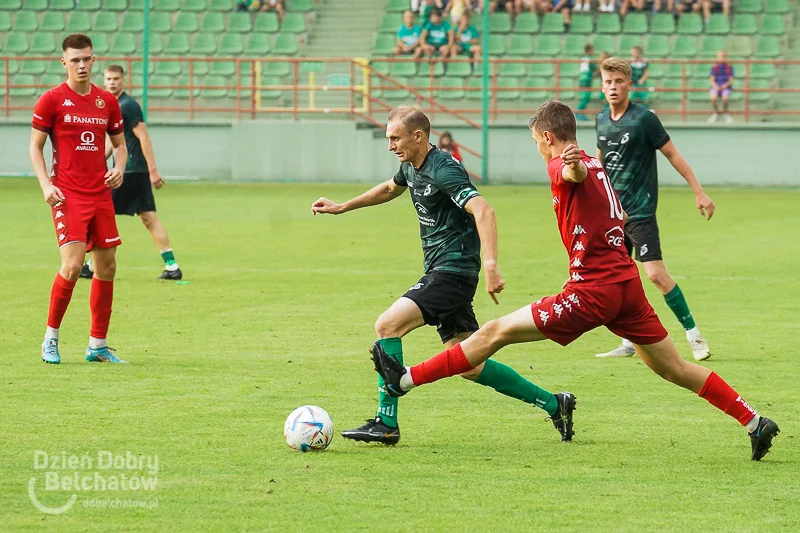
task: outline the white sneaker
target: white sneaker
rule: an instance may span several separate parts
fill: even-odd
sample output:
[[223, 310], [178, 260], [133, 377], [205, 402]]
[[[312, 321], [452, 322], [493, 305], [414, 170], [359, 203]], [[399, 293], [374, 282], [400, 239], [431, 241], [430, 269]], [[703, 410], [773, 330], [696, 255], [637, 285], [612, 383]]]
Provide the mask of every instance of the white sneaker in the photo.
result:
[[711, 355], [709, 347], [705, 338], [700, 334], [699, 329], [697, 327], [686, 331], [686, 336], [692, 350], [693, 356], [696, 361], [703, 361], [709, 359]]
[[723, 115], [725, 122], [729, 124], [733, 122], [733, 121], [732, 117], [728, 114], [727, 113]]
[[573, 8], [574, 10], [574, 11], [578, 12], [582, 11], [583, 7], [583, 5], [579, 3], [576, 3]]
[[591, 7], [590, 3], [586, 2], [583, 7], [583, 11], [588, 12], [590, 11]]
[[635, 349], [631, 343], [627, 340], [623, 340], [622, 344], [613, 350], [609, 352], [597, 354], [596, 353], [596, 357], [604, 358], [609, 357], [631, 357], [636, 354]]
[[717, 113], [713, 113], [709, 118], [707, 121], [708, 123], [712, 123], [716, 122], [718, 118], [718, 114]]

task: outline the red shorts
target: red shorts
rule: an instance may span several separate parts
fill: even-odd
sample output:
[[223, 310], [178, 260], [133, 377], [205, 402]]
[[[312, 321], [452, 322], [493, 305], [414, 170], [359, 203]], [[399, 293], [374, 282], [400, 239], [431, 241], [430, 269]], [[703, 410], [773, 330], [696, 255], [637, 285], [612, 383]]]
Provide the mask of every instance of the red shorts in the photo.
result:
[[563, 346], [567, 345], [585, 333], [600, 326], [606, 326], [611, 332], [636, 344], [643, 345], [654, 344], [666, 338], [668, 334], [645, 296], [640, 277], [609, 285], [591, 286], [570, 285], [558, 295], [544, 298], [531, 305], [535, 325], [545, 336]]
[[73, 193], [65, 193], [66, 201], [52, 208], [52, 212], [57, 240], [59, 247], [70, 243], [81, 242], [86, 243], [87, 251], [95, 248], [114, 248], [122, 243], [117, 229], [113, 202], [110, 194], [98, 197], [94, 196], [80, 196]]

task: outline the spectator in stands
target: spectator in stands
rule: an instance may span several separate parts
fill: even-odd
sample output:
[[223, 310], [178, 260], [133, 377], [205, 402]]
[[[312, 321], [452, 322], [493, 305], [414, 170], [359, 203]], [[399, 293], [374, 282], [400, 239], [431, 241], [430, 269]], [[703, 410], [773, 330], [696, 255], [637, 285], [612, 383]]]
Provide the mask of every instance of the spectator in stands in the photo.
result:
[[726, 16], [730, 16], [730, 0], [700, 0], [698, 3], [702, 10], [704, 19], [707, 23], [710, 17], [712, 12], [716, 13], [721, 12]]
[[[580, 93], [581, 99], [577, 107], [577, 111], [582, 111], [586, 109], [591, 99], [592, 87], [597, 74], [597, 66], [599, 63], [592, 58], [595, 52], [594, 47], [591, 43], [587, 43], [584, 48], [584, 55], [581, 59], [579, 70], [579, 79], [578, 81], [579, 87], [587, 89]], [[577, 119], [584, 121], [589, 119], [583, 113], [579, 113], [575, 115]]]
[[615, 0], [599, 0], [599, 12], [615, 12]]
[[403, 23], [400, 27], [397, 33], [397, 42], [392, 54], [396, 55], [413, 54], [414, 59], [419, 58], [422, 52], [420, 44], [420, 37], [423, 29], [415, 22], [415, 13], [411, 10], [407, 10], [403, 15]]
[[[716, 122], [721, 112], [726, 123], [731, 123], [732, 119], [728, 113], [728, 103], [732, 90], [732, 86], [734, 79], [734, 74], [733, 67], [726, 61], [726, 53], [721, 50], [717, 52], [716, 60], [716, 64], [711, 67], [709, 78], [711, 84], [710, 95], [714, 112], [708, 120], [709, 123]], [[718, 103], [721, 99], [722, 105], [722, 109], [718, 109]]]
[[444, 16], [449, 16], [454, 25], [460, 24], [462, 15], [471, 13], [471, 4], [470, 0], [451, 0], [443, 11]]
[[445, 131], [441, 133], [439, 140], [439, 149], [448, 153], [464, 165], [460, 152], [458, 144], [454, 142], [452, 135], [449, 131]]
[[[451, 0], [422, 0], [419, 10], [423, 26], [429, 21], [430, 15], [433, 10], [437, 10], [443, 13]], [[413, 7], [414, 2], [412, 0], [412, 11], [414, 6]]]
[[572, 0], [539, 0], [540, 9], [543, 13], [556, 12], [561, 12], [564, 20], [564, 31], [568, 33], [571, 22], [571, 9], [573, 8], [574, 4]]
[[275, 11], [278, 15], [279, 21], [282, 21], [285, 15], [285, 11], [284, 0], [261, 0], [260, 11], [263, 12]]
[[517, 0], [489, 0], [489, 12], [491, 13], [500, 12], [504, 11], [508, 13], [512, 20], [513, 21], [516, 16], [517, 10]]
[[424, 25], [420, 39], [422, 51], [427, 57], [431, 57], [438, 51], [445, 59], [449, 54], [454, 41], [454, 33], [449, 23], [442, 19], [441, 11], [434, 10], [430, 12], [429, 21]]
[[455, 33], [454, 43], [451, 47], [451, 57], [455, 58], [462, 52], [472, 57], [473, 62], [477, 62], [481, 56], [480, 35], [477, 29], [470, 23], [470, 16], [467, 12], [462, 15], [458, 26]]
[[[632, 58], [631, 62], [632, 76], [634, 90], [631, 94], [631, 101], [634, 101], [642, 105], [646, 105], [645, 102], [648, 96], [649, 90], [646, 85], [650, 73], [648, 60], [643, 57], [643, 49], [639, 46], [632, 47]], [[641, 90], [636, 91], [637, 88]]]
[[[677, 0], [677, 11], [679, 15], [690, 12], [700, 13], [701, 9], [702, 11], [703, 0]], [[669, 10], [669, 4], [668, 7]]]
[[623, 18], [627, 13], [628, 11], [641, 12], [645, 11], [647, 4], [646, 0], [622, 0], [619, 13]]

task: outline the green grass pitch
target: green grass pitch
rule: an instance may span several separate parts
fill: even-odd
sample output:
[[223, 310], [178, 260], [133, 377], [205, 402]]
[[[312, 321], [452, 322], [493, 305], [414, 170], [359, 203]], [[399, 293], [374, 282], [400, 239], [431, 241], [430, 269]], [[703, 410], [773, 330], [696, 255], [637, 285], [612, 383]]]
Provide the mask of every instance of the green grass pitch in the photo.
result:
[[[797, 229], [800, 225], [800, 190], [709, 189], [718, 210], [711, 223], [701, 220], [688, 189], [663, 189], [659, 211], [665, 257], [715, 355], [708, 363], [760, 411], [777, 420], [783, 431], [762, 464], [749, 461], [750, 443], [741, 426], [694, 395], [660, 380], [637, 359], [599, 360], [593, 354], [614, 347], [618, 340], [605, 330], [592, 331], [566, 349], [549, 342], [509, 347], [497, 358], [551, 391], [571, 390], [579, 397], [574, 443], [562, 445], [544, 412], [456, 378], [409, 393], [399, 404], [402, 438], [397, 448], [357, 445], [337, 434], [375, 414], [376, 379], [367, 355], [376, 317], [421, 276], [418, 224], [408, 199], [338, 217], [310, 215], [310, 203], [321, 195], [341, 201], [361, 192], [364, 186], [172, 184], [156, 194], [159, 210], [189, 284], [159, 283], [160, 257], [138, 219], [118, 218], [122, 239], [109, 343], [130, 366], [91, 365], [83, 359], [89, 328], [88, 282], [80, 281], [62, 327], [61, 366], [44, 365], [39, 359], [50, 285], [59, 261], [49, 213], [34, 180], [0, 180], [0, 268], [3, 272], [0, 353], [0, 531], [311, 531], [800, 531], [800, 464], [799, 405]], [[475, 310], [482, 323], [559, 290], [568, 270], [546, 187], [485, 187], [484, 194], [497, 211], [500, 235], [500, 267], [508, 284], [498, 307], [481, 291]], [[151, 491], [46, 491], [44, 470], [34, 468], [35, 452], [95, 457], [100, 451], [158, 456], [157, 487]], [[311, 402], [330, 412], [338, 432], [326, 453], [304, 454], [291, 451], [281, 437], [284, 418], [295, 408]], [[434, 328], [425, 328], [406, 337], [406, 361], [414, 363], [440, 350]], [[691, 357], [683, 332], [650, 282], [645, 289], [684, 357]], [[29, 479], [36, 478], [36, 497], [44, 506], [57, 507], [78, 493], [74, 507], [59, 515], [44, 514], [31, 504]], [[125, 507], [113, 500], [147, 502], [152, 508]], [[111, 499], [113, 507], [91, 507], [88, 503]]]

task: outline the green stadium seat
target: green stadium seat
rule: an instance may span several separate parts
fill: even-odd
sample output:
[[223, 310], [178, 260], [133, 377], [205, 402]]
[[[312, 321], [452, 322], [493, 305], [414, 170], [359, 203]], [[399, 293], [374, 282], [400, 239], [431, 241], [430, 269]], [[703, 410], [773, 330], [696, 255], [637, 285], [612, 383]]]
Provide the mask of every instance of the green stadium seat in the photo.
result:
[[497, 90], [497, 100], [506, 101], [516, 100], [520, 98], [521, 93], [520, 89], [521, 85], [517, 79], [513, 78], [499, 78], [497, 81], [497, 85], [498, 89], [507, 89], [505, 90]]
[[563, 16], [559, 13], [547, 13], [542, 16], [541, 33], [550, 34], [563, 34], [564, 32]]
[[563, 55], [570, 57], [580, 57], [584, 55], [584, 48], [589, 39], [585, 36], [581, 35], [566, 34], [564, 44]]
[[132, 33], [117, 33], [110, 48], [110, 53], [113, 55], [122, 55], [133, 54], [137, 49], [135, 40]]
[[[390, 67], [389, 62], [385, 61], [370, 61], [369, 66], [374, 72], [379, 73], [384, 75], [388, 75]], [[375, 78], [378, 79], [380, 78]]]
[[540, 56], [555, 57], [560, 53], [561, 49], [560, 40], [558, 36], [554, 35], [540, 35], [537, 40], [534, 46], [537, 55]]
[[697, 91], [689, 92], [687, 97], [689, 101], [694, 102], [710, 101], [709, 92], [710, 84], [708, 78], [695, 78], [690, 81], [689, 87], [693, 89], [704, 89], [701, 91]]
[[698, 35], [702, 33], [703, 29], [703, 24], [701, 16], [696, 13], [686, 13], [680, 16], [677, 27], [677, 33], [687, 35]]
[[306, 27], [304, 15], [300, 13], [287, 13], [284, 18], [281, 27], [281, 31], [284, 32], [297, 34], [298, 33], [306, 33]]
[[[225, 29], [225, 20], [223, 14], [218, 12], [207, 12], [203, 18], [200, 28], [201, 32], [218, 34], [223, 32]], [[179, 17], [176, 21], [176, 30], [180, 29], [178, 25], [181, 22]], [[180, 31], [186, 31], [190, 33], [195, 30], [188, 29]], [[245, 12], [241, 14], [248, 16]]]
[[244, 50], [244, 55], [252, 57], [266, 56], [271, 52], [271, 45], [269, 37], [267, 34], [253, 33], [250, 37]]
[[426, 64], [423, 63], [419, 68], [419, 76], [430, 76], [432, 68], [432, 73], [434, 77], [439, 77], [444, 75], [445, 71], [444, 63], [440, 61], [433, 61]]
[[786, 23], [784, 18], [782, 15], [774, 14], [765, 14], [762, 18], [759, 33], [761, 35], [771, 35], [780, 36], [786, 33]]
[[[561, 78], [559, 86], [559, 92], [558, 97], [562, 100], [571, 100], [577, 98], [577, 91], [576, 89], [578, 85], [577, 79], [573, 78]], [[601, 92], [599, 86], [595, 89], [597, 93]]]
[[672, 52], [673, 57], [682, 59], [687, 58], [693, 58], [698, 55], [697, 38], [691, 35], [680, 35], [675, 40]]
[[780, 57], [781, 53], [780, 43], [778, 38], [773, 36], [759, 36], [756, 46], [756, 58], [763, 59]]
[[13, 26], [15, 31], [22, 32], [35, 32], [38, 28], [38, 23], [36, 13], [32, 11], [20, 11], [17, 16]]
[[49, 11], [72, 11], [75, 7], [75, 0], [50, 0], [49, 5]]
[[628, 13], [623, 21], [622, 32], [626, 34], [634, 34], [639, 35], [648, 33], [648, 24], [647, 15], [644, 13]]
[[196, 35], [190, 51], [191, 55], [200, 57], [205, 56], [211, 56], [215, 54], [217, 50], [215, 35], [208, 33], [200, 33]]
[[787, 14], [789, 11], [789, 0], [766, 0], [765, 9], [766, 13], [781, 14]]
[[500, 56], [506, 54], [506, 45], [505, 36], [501, 35], [489, 35], [488, 40], [488, 51], [491, 56]]
[[510, 16], [507, 13], [499, 12], [497, 13], [491, 13], [489, 16], [489, 25], [491, 33], [510, 33], [512, 29]]
[[596, 32], [602, 34], [619, 34], [621, 31], [621, 25], [619, 15], [616, 13], [601, 13], [598, 18]]
[[223, 34], [220, 43], [219, 50], [219, 54], [225, 56], [236, 56], [241, 55], [244, 51], [244, 40], [242, 34]]
[[[216, 99], [226, 98], [228, 91], [226, 87], [228, 84], [225, 77], [218, 75], [209, 75], [202, 81], [202, 85], [214, 88], [206, 88], [200, 89], [199, 95], [201, 98]], [[236, 83], [233, 79], [231, 83]]]
[[23, 74], [40, 75], [44, 74], [46, 70], [47, 65], [47, 61], [33, 60], [25, 60], [20, 62], [20, 68], [19, 72]]
[[[501, 78], [510, 77], [528, 77], [528, 65], [523, 63], [503, 63], [499, 65], [498, 74]], [[507, 57], [507, 59], [523, 59], [523, 57]]]
[[675, 18], [671, 13], [655, 13], [652, 18], [650, 32], [653, 34], [670, 35], [674, 34], [676, 29]]
[[16, 32], [9, 32], [6, 40], [5, 51], [11, 55], [23, 55], [28, 51], [29, 47], [27, 35], [28, 34]]
[[749, 58], [753, 53], [750, 37], [744, 36], [733, 36], [729, 38], [725, 48], [730, 58], [737, 59], [742, 59]]
[[[143, 32], [144, 26], [144, 18], [142, 12], [128, 11], [123, 14], [121, 25], [121, 28], [127, 31], [136, 33]], [[154, 31], [151, 24], [150, 32]]]
[[534, 54], [533, 43], [531, 36], [526, 34], [516, 34], [511, 36], [508, 49], [509, 53], [520, 56], [529, 56]]
[[612, 55], [615, 55], [616, 49], [616, 45], [614, 36], [608, 35], [596, 35], [592, 42], [594, 46], [596, 53], [600, 53], [604, 51]]
[[[664, 77], [666, 70], [666, 65], [662, 63], [653, 63], [649, 65], [648, 69], [649, 71], [649, 75], [648, 80], [650, 80]], [[647, 83], [650, 85], [650, 82]]]
[[209, 5], [209, 11], [228, 12], [233, 11], [235, 6], [235, 2], [224, 0], [210, 0]]
[[170, 33], [164, 50], [164, 54], [172, 56], [180, 56], [189, 53], [190, 47], [188, 35], [187, 33]]
[[[115, 13], [106, 11], [99, 12], [95, 19], [93, 27], [93, 32], [112, 33], [117, 32], [117, 21]], [[129, 32], [133, 30], [125, 30]]]
[[[132, 61], [132, 73], [140, 75], [143, 73], [143, 61]], [[158, 62], [150, 61], [148, 64], [148, 73], [152, 75], [155, 71], [155, 67]]]
[[731, 30], [730, 21], [729, 17], [721, 13], [713, 13], [706, 24], [705, 34], [714, 35], [727, 35]]
[[[199, 27], [198, 15], [195, 13], [189, 13], [181, 12], [176, 16], [174, 27], [174, 31], [178, 32], [193, 33], [198, 31]], [[203, 31], [220, 32], [224, 30], [224, 21], [221, 14], [217, 13], [207, 13], [203, 21], [204, 26]]]
[[300, 13], [310, 12], [314, 10], [313, 0], [293, 0], [288, 3], [286, 8], [288, 12], [302, 12]]
[[762, 0], [738, 0], [733, 3], [735, 12], [739, 13], [760, 14], [763, 10], [763, 4]]
[[11, 10], [16, 11], [22, 9], [22, 0], [5, 0], [4, 2], [0, 2], [0, 10]]
[[61, 62], [59, 61], [47, 61], [46, 64], [46, 74], [57, 74], [63, 77], [66, 77], [66, 72]]
[[[771, 80], [765, 79], [750, 79], [750, 89], [772, 89], [772, 84]], [[750, 103], [762, 103], [770, 100], [771, 96], [772, 96], [770, 92], [750, 92]], [[743, 86], [742, 88], [742, 92], [735, 90], [732, 96], [738, 94], [743, 95]]]
[[39, 83], [45, 86], [38, 89], [39, 94], [42, 94], [51, 88], [61, 84], [65, 81], [65, 76], [63, 75], [46, 74], [39, 79]]
[[92, 34], [93, 52], [97, 55], [103, 55], [108, 53], [110, 49], [108, 34], [100, 33]]
[[[476, 15], [471, 18], [471, 22], [478, 32], [481, 33], [483, 32], [483, 16], [481, 15]], [[454, 29], [455, 31], [455, 26]]]
[[277, 33], [279, 29], [279, 22], [277, 14], [272, 12], [267, 13], [258, 13], [256, 16], [253, 31], [263, 33]]
[[252, 30], [252, 23], [250, 15], [247, 13], [232, 13], [228, 20], [228, 31], [238, 33], [250, 33]]
[[[152, 9], [156, 11], [175, 12], [180, 11], [180, 0], [153, 0]], [[232, 8], [233, 2], [230, 2]]]
[[[411, 88], [417, 93], [425, 97], [430, 98], [434, 96], [435, 92], [432, 93], [432, 86], [430, 77], [426, 76], [420, 76], [422, 77], [415, 78], [411, 80]], [[438, 80], [434, 79], [433, 82], [433, 87], [438, 86]], [[411, 93], [412, 98], [416, 97], [415, 93]]]
[[715, 58], [718, 51], [725, 50], [725, 40], [723, 37], [714, 35], [707, 35], [702, 38], [699, 56], [701, 58]]
[[[5, 32], [9, 31], [12, 28], [10, 14], [8, 11], [0, 11], [0, 31]], [[61, 29], [63, 29], [63, 20], [60, 14], [53, 14], [61, 23]], [[47, 19], [47, 15], [50, 13], [45, 13], [45, 22]], [[0, 46], [3, 44], [0, 40]], [[51, 29], [50, 31], [56, 31]]]
[[[482, 91], [482, 78], [477, 76], [470, 79], [467, 84], [466, 87], [474, 90], [468, 90], [466, 93], [466, 98], [470, 100], [482, 100], [483, 96]], [[489, 97], [491, 98], [493, 94], [491, 90], [491, 83], [490, 81]]]
[[[555, 77], [555, 68], [553, 64], [548, 62], [549, 63], [535, 63], [530, 65], [529, 73], [530, 77]], [[562, 72], [563, 77], [563, 67], [568, 64], [561, 64]]]
[[70, 33], [78, 33], [89, 32], [91, 29], [91, 23], [89, 14], [85, 12], [75, 11], [70, 16], [65, 28], [65, 32]]
[[737, 35], [755, 35], [757, 32], [757, 16], [750, 14], [736, 14], [733, 19], [732, 32]]
[[204, 12], [207, 8], [207, 0], [183, 0], [181, 4], [181, 11], [188, 12]]
[[438, 87], [435, 93], [435, 97], [440, 100], [446, 101], [459, 100], [463, 99], [466, 93], [464, 89], [462, 78], [444, 77], [437, 82]]
[[410, 9], [410, 2], [407, 0], [389, 0], [386, 10], [388, 12], [392, 12], [401, 13], [409, 9]]
[[[408, 90], [403, 87], [399, 87], [392, 83], [382, 79], [384, 85], [391, 87], [383, 91], [383, 98], [390, 100], [401, 100], [409, 98], [410, 95]], [[395, 81], [402, 86], [406, 86], [410, 84], [411, 80], [407, 78], [396, 78]]]
[[448, 63], [447, 65], [446, 72], [447, 76], [453, 77], [457, 77], [461, 78], [468, 77], [472, 74], [472, 67], [470, 63], [466, 62], [458, 62], [456, 63]]
[[[669, 92], [665, 91], [658, 96], [666, 101], [670, 101], [677, 102], [681, 101], [682, 97], [682, 91]], [[679, 79], [669, 78], [664, 81], [663, 88], [668, 89], [682, 89], [682, 81]]]
[[23, 0], [23, 10], [32, 11], [45, 11], [48, 7], [48, 0]]
[[375, 38], [373, 49], [373, 54], [382, 56], [387, 55], [391, 55], [395, 45], [396, 41], [395, 36], [386, 34], [377, 34]]
[[[11, 77], [11, 85], [32, 85], [36, 83], [34, 76], [29, 74], [16, 74]], [[30, 97], [37, 94], [37, 88], [10, 88], [8, 92], [10, 97]]]
[[[128, 4], [127, 0], [103, 0], [102, 8], [107, 11], [124, 11], [128, 9]], [[90, 10], [94, 11], [100, 9], [97, 7]], [[86, 0], [81, 0], [79, 7], [84, 1]], [[143, 3], [141, 9], [139, 10], [143, 10]], [[90, 4], [94, 3], [90, 0]], [[153, 0], [151, 0], [151, 8], [152, 4]], [[134, 0], [131, 0], [132, 5]], [[88, 8], [83, 8], [88, 10]]]
[[695, 65], [691, 64], [686, 64], [672, 63], [667, 65], [665, 75], [668, 78], [676, 78], [680, 79], [683, 75], [684, 71], [683, 68], [685, 65], [685, 74], [689, 80], [695, 73]]
[[284, 77], [289, 76], [292, 72], [293, 68], [291, 62], [269, 62], [263, 65], [262, 73], [266, 75], [280, 77]]
[[620, 40], [618, 48], [621, 54], [627, 57], [627, 53], [628, 55], [634, 46], [640, 46], [644, 50], [642, 39], [641, 35], [623, 35]]
[[177, 76], [181, 74], [183, 70], [182, 62], [178, 61], [159, 61], [155, 62], [155, 66], [154, 73], [161, 76]]
[[[39, 26], [39, 31], [54, 32], [61, 32], [65, 29], [64, 16], [60, 12], [45, 12], [43, 16], [41, 24]], [[0, 31], [7, 31], [11, 28], [5, 26], [5, 20], [3, 20], [4, 13], [7, 21], [8, 13], [6, 12], [0, 12]]]
[[[281, 89], [275, 88], [271, 89], [268, 88], [264, 89], [260, 89], [259, 92], [262, 99], [276, 99], [281, 97], [282, 93]], [[285, 84], [282, 83], [279, 77], [273, 76], [262, 76], [261, 83], [261, 87], [278, 87]]]
[[662, 58], [667, 57], [670, 53], [670, 45], [668, 37], [665, 35], [651, 35], [648, 40], [647, 44], [645, 47], [645, 55], [654, 58]]
[[193, 75], [196, 76], [203, 76], [209, 74], [210, 70], [209, 63], [206, 61], [201, 61], [197, 61], [187, 62], [183, 69], [188, 75], [190, 67]]
[[33, 54], [42, 55], [53, 54], [56, 50], [56, 44], [52, 33], [40, 33], [42, 32], [33, 34], [33, 40], [29, 51]]
[[163, 33], [165, 34], [171, 32], [172, 26], [170, 15], [166, 13], [151, 12], [150, 16], [149, 27], [150, 31], [156, 33]]
[[531, 91], [522, 91], [522, 100], [532, 101], [531, 100], [540, 102], [549, 99], [553, 98], [553, 92], [542, 88], [552, 87], [554, 83], [553, 78], [537, 77], [533, 77], [526, 80], [524, 84], [525, 88], [535, 89]]
[[379, 33], [396, 34], [401, 24], [401, 18], [395, 14], [391, 13], [387, 13], [382, 17], [380, 26], [379, 27]]
[[236, 72], [236, 63], [231, 61], [215, 61], [210, 63], [209, 70], [209, 74], [212, 75], [231, 77], [235, 76]]
[[401, 77], [409, 77], [417, 75], [417, 64], [410, 62], [407, 63], [403, 62], [398, 63], [391, 63], [390, 68], [389, 75], [394, 78]]
[[752, 64], [750, 73], [751, 79], [772, 79], [777, 76], [777, 72], [776, 68], [774, 64]]
[[198, 84], [194, 82], [190, 90], [190, 80], [189, 76], [182, 76], [178, 78], [178, 79], [176, 84], [179, 88], [173, 90], [173, 97], [181, 99], [188, 99], [190, 96], [197, 97], [199, 96], [199, 89], [193, 87]]
[[714, 65], [714, 63], [700, 63], [695, 65], [694, 73], [693, 78], [699, 78], [704, 80], [708, 80], [710, 73], [711, 69]]
[[579, 75], [580, 69], [580, 62], [571, 62], [569, 63], [562, 63], [559, 68], [559, 78], [570, 77], [575, 77]]
[[279, 33], [276, 38], [273, 45], [273, 53], [277, 55], [294, 55], [298, 53], [298, 48], [296, 39], [293, 34]]
[[534, 13], [524, 12], [517, 16], [514, 28], [514, 33], [526, 33], [531, 34], [539, 32], [539, 18]]
[[572, 17], [572, 21], [570, 29], [570, 34], [589, 34], [593, 33], [594, 27], [594, 20], [592, 15], [587, 13], [575, 13]]

